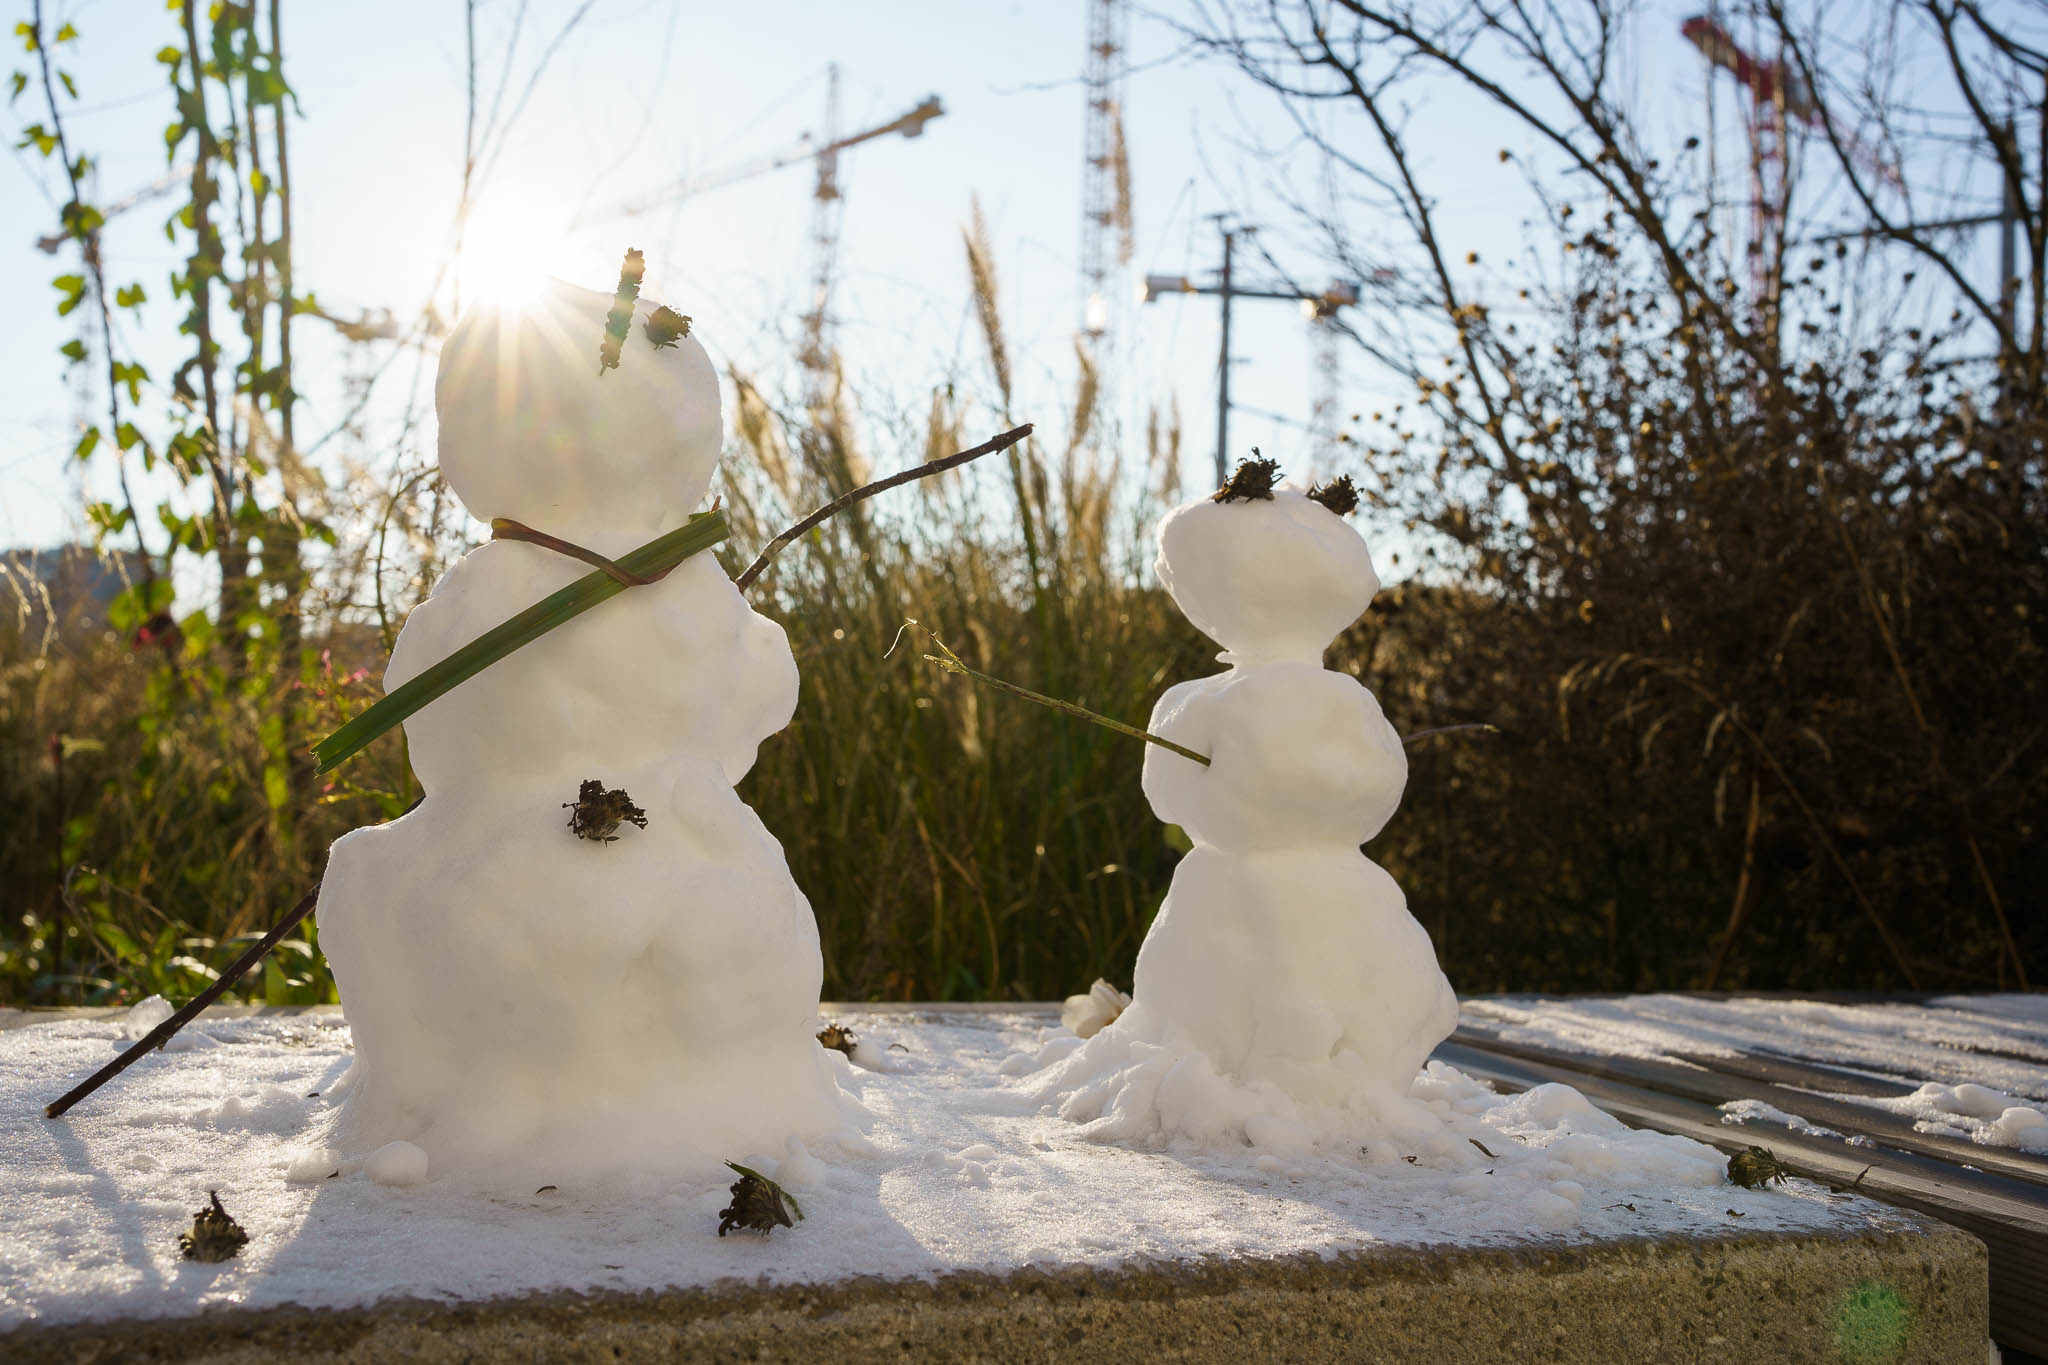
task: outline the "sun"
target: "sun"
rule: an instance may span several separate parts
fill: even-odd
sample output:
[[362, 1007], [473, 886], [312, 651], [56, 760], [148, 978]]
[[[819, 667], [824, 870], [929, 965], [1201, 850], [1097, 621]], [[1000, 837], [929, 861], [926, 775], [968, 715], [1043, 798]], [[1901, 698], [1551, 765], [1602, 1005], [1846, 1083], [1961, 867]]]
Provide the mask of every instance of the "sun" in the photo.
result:
[[516, 218], [500, 214], [473, 219], [457, 261], [457, 280], [464, 300], [486, 303], [500, 309], [515, 310], [526, 306], [537, 296], [548, 277], [549, 244], [532, 231], [523, 229]]

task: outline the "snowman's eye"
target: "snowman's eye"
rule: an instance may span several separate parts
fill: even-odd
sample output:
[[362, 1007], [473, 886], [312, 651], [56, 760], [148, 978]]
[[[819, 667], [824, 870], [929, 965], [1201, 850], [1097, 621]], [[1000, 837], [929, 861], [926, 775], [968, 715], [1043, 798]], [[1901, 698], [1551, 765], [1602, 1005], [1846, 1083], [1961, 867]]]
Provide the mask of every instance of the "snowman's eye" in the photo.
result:
[[1214, 496], [1214, 502], [1225, 503], [1240, 500], [1272, 500], [1274, 488], [1282, 475], [1276, 460], [1259, 458], [1259, 448], [1253, 447], [1253, 459], [1240, 462], [1228, 481]]
[[625, 254], [612, 306], [608, 314], [604, 338], [600, 346], [600, 375], [619, 366], [621, 349], [630, 329], [634, 305], [645, 270], [644, 254], [638, 249], [628, 249]]

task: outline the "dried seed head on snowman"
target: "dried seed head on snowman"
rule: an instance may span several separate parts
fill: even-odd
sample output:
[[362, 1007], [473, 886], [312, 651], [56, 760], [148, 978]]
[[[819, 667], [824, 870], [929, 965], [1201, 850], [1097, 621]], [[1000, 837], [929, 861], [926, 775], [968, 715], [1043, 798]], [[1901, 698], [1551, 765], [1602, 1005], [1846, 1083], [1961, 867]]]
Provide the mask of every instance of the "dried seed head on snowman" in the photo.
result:
[[[823, 964], [814, 920], [776, 841], [734, 791], [764, 740], [791, 720], [799, 677], [782, 628], [752, 611], [709, 553], [538, 638], [407, 720], [408, 758], [426, 793], [418, 809], [386, 825], [355, 831], [335, 843], [316, 914], [357, 1050], [330, 1144], [345, 1158], [404, 1141], [426, 1152], [429, 1176], [559, 1180], [578, 1174], [717, 1171], [725, 1157], [851, 1134], [834, 1062], [813, 1037]], [[441, 473], [475, 518], [508, 518], [613, 559], [683, 523], [707, 494], [723, 439], [716, 370], [679, 315], [641, 299], [622, 338], [610, 297], [554, 281], [523, 305], [473, 308], [445, 342], [436, 387]], [[539, 544], [498, 538], [461, 557], [405, 622], [384, 680], [391, 689], [590, 570]], [[643, 829], [563, 811], [595, 778]], [[577, 821], [603, 826], [607, 838], [575, 838]]]
[[1323, 667], [1324, 652], [1367, 608], [1380, 586], [1366, 542], [1343, 516], [1356, 499], [1276, 483], [1273, 461], [1246, 462], [1223, 490], [1170, 512], [1158, 531], [1157, 575], [1188, 620], [1222, 647], [1226, 672], [1176, 685], [1158, 700], [1150, 732], [1211, 759], [1206, 765], [1162, 747], [1147, 746], [1142, 786], [1159, 819], [1180, 826], [1192, 842], [1137, 956], [1132, 1004], [1088, 1039], [1060, 1038], [1040, 1053], [1031, 1092], [1106, 1140], [1189, 1138], [1286, 1149], [1396, 1135], [1408, 1142], [1436, 1127], [1408, 1092], [1429, 1053], [1456, 1025], [1457, 1001], [1397, 883], [1359, 849], [1395, 814], [1408, 774], [1402, 741], [1357, 678]]

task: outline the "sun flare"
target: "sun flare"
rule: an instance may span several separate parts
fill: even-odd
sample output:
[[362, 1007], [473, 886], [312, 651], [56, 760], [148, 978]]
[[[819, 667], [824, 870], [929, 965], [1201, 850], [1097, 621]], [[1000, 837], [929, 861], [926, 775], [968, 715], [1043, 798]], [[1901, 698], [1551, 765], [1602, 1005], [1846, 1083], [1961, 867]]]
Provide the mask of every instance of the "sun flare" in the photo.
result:
[[501, 218], [475, 221], [458, 258], [458, 279], [463, 298], [505, 309], [517, 309], [531, 302], [548, 279], [546, 245], [535, 235], [523, 232]]

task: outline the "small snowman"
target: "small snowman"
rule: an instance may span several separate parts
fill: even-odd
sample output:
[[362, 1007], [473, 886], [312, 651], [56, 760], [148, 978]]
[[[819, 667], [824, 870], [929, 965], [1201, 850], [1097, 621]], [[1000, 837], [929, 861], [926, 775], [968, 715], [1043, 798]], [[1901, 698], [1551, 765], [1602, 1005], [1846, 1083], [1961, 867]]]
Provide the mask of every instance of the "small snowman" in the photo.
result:
[[[331, 1141], [344, 1161], [404, 1143], [424, 1153], [429, 1177], [553, 1182], [631, 1172], [706, 1173], [728, 1157], [841, 1134], [848, 1113], [829, 1061], [812, 1034], [823, 965], [814, 919], [774, 839], [734, 791], [764, 741], [792, 718], [798, 675], [782, 628], [750, 610], [711, 554], [697, 554], [656, 584], [634, 587], [489, 667], [405, 722], [409, 755], [426, 797], [404, 818], [346, 835], [334, 845], [316, 914], [357, 1048]], [[474, 517], [510, 519], [613, 559], [684, 522], [707, 494], [722, 435], [716, 374], [697, 338], [678, 333], [679, 316], [641, 301], [623, 340], [606, 332], [613, 298], [556, 282], [524, 306], [481, 306], [464, 317], [444, 345], [435, 389], [442, 473]], [[499, 538], [460, 558], [404, 624], [384, 679], [392, 689], [590, 569], [540, 544]]]
[[1156, 573], [1188, 620], [1224, 647], [1225, 672], [1172, 687], [1154, 708], [1151, 731], [1212, 760], [1206, 765], [1156, 745], [1147, 749], [1142, 786], [1159, 819], [1181, 826], [1192, 843], [1137, 957], [1132, 1005], [1084, 1044], [1067, 1040], [1036, 1089], [1103, 1139], [1190, 1137], [1286, 1148], [1338, 1137], [1356, 1139], [1426, 1122], [1407, 1095], [1420, 1067], [1456, 1023], [1457, 1001], [1397, 883], [1359, 850], [1396, 812], [1408, 771], [1402, 744], [1371, 693], [1350, 675], [1323, 668], [1324, 650], [1364, 612], [1380, 585], [1366, 544], [1342, 515], [1356, 504], [1347, 482], [1311, 493], [1277, 485], [1272, 461], [1250, 461], [1215, 495], [1175, 509], [1159, 528]]

